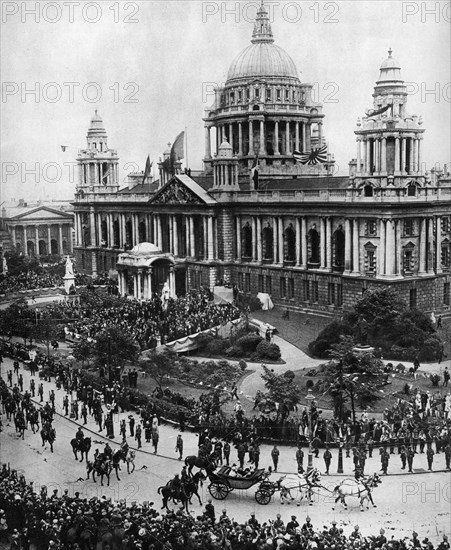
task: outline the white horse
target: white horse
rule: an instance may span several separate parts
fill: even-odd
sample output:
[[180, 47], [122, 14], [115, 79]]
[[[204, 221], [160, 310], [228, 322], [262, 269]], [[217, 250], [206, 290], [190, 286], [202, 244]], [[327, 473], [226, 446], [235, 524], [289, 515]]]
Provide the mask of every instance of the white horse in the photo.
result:
[[360, 501], [360, 510], [363, 511], [363, 506], [366, 500], [367, 501], [366, 508], [369, 509], [369, 501], [375, 508], [376, 506], [372, 498], [372, 492], [373, 488], [378, 486], [382, 481], [379, 475], [375, 473], [367, 478], [361, 478], [360, 480], [350, 479], [346, 479], [334, 488], [333, 495], [335, 498], [335, 502], [331, 510], [335, 510], [335, 504], [340, 500], [346, 510], [347, 506], [345, 499], [348, 496], [357, 497]]
[[[135, 460], [136, 452], [132, 450], [129, 449], [126, 455], [125, 456], [125, 461], [127, 465], [127, 472], [128, 474], [133, 473], [135, 469], [135, 465], [134, 460]], [[131, 473], [130, 470], [130, 464], [132, 467]]]
[[291, 502], [296, 501], [298, 507], [304, 498], [308, 499], [309, 505], [313, 505], [313, 490], [315, 487], [319, 487], [321, 478], [320, 472], [315, 468], [310, 471], [310, 472], [302, 474], [288, 474], [280, 478], [275, 482], [280, 492], [280, 501], [281, 505], [288, 504]]

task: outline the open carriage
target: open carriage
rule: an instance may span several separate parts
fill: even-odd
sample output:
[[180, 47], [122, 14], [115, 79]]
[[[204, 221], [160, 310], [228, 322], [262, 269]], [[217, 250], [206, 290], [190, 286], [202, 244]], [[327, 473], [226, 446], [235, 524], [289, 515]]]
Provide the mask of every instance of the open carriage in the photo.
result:
[[241, 490], [246, 490], [258, 484], [255, 494], [255, 500], [260, 504], [265, 505], [269, 503], [276, 489], [275, 484], [268, 480], [269, 473], [264, 469], [258, 469], [246, 475], [241, 475], [235, 474], [231, 467], [227, 466], [223, 466], [217, 470], [209, 473], [210, 484], [208, 488], [212, 497], [218, 500], [223, 500], [227, 497], [229, 493], [236, 489]]

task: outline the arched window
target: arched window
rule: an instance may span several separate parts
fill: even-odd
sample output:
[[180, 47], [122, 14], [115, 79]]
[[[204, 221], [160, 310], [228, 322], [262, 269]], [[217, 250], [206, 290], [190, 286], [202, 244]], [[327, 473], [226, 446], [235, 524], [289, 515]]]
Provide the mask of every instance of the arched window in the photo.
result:
[[309, 259], [309, 263], [316, 264], [320, 264], [320, 239], [319, 234], [316, 229], [316, 225], [309, 231], [308, 238], [309, 250], [310, 254]]
[[333, 237], [334, 249], [334, 266], [340, 268], [344, 268], [345, 250], [345, 235], [343, 231], [341, 225], [335, 232]]
[[268, 225], [262, 229], [262, 238], [263, 258], [266, 260], [271, 260], [274, 258], [273, 243], [273, 231], [272, 227]]
[[252, 229], [248, 223], [242, 228], [242, 254], [243, 258], [252, 258]]
[[58, 244], [56, 239], [51, 239], [51, 254], [53, 255], [57, 255], [58, 253]]
[[296, 260], [296, 236], [292, 224], [290, 224], [285, 231], [284, 248], [284, 257], [285, 261], [291, 262]]
[[407, 195], [410, 196], [416, 196], [416, 186], [412, 183], [408, 185], [407, 190]]
[[372, 197], [373, 195], [373, 188], [370, 184], [364, 186], [364, 196], [367, 197]]
[[259, 105], [254, 105], [253, 108], [254, 111], [259, 111], [260, 109]]
[[42, 240], [39, 240], [39, 255], [46, 256], [47, 254], [47, 245], [46, 241]]
[[27, 241], [27, 250], [28, 256], [33, 257], [35, 256], [35, 245], [33, 241]]
[[63, 253], [64, 255], [68, 254], [68, 249], [67, 242], [68, 241], [64, 240], [62, 242], [62, 247]]
[[146, 225], [144, 221], [141, 221], [139, 224], [138, 228], [139, 242], [145, 242], [146, 240]]

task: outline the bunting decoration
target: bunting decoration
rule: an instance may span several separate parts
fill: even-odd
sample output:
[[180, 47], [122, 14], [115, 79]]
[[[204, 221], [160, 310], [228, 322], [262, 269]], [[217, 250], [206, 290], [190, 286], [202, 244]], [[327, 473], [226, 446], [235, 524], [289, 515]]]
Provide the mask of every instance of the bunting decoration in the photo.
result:
[[321, 164], [327, 162], [327, 144], [319, 148], [313, 149], [309, 152], [305, 153], [301, 153], [297, 151], [294, 151], [293, 156], [296, 162], [300, 163], [304, 165], [314, 165]]
[[393, 104], [389, 104], [377, 110], [369, 110], [366, 112], [366, 116], [369, 118], [383, 113], [388, 110], [388, 109], [393, 107]]

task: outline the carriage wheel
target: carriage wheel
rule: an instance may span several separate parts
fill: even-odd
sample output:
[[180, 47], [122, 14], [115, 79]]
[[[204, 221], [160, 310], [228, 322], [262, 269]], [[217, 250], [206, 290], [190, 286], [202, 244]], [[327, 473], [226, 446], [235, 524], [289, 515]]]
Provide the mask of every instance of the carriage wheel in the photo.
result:
[[218, 500], [224, 500], [227, 496], [229, 492], [229, 488], [223, 483], [218, 482], [214, 482], [210, 484], [208, 488], [210, 493], [212, 497]]
[[267, 492], [270, 493], [271, 496], [274, 495], [275, 491], [275, 486], [273, 483], [266, 481], [267, 482], [262, 482], [259, 487], [259, 490], [262, 490]]
[[261, 489], [260, 489], [256, 491], [255, 496], [255, 500], [256, 500], [258, 504], [265, 505], [269, 504], [271, 500], [272, 496], [268, 491]]

